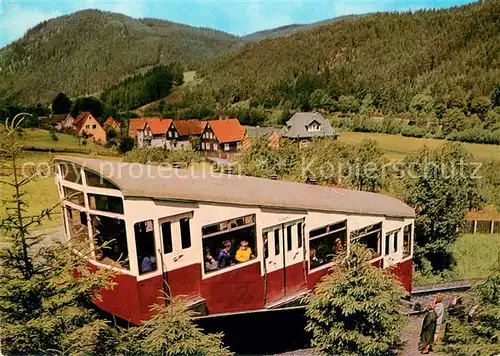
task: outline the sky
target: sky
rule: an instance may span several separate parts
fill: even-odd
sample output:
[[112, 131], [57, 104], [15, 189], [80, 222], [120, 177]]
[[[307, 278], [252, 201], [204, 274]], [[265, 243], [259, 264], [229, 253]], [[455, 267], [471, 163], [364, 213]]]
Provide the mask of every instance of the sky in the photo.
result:
[[402, 11], [429, 8], [441, 8], [468, 3], [472, 0], [303, 0], [137, 0], [0, 0], [0, 48], [21, 37], [28, 29], [45, 20], [89, 8], [116, 12], [137, 18], [150, 17], [173, 21], [195, 26], [210, 27], [238, 35], [243, 35], [262, 30], [297, 23], [309, 23], [344, 15], [384, 11]]

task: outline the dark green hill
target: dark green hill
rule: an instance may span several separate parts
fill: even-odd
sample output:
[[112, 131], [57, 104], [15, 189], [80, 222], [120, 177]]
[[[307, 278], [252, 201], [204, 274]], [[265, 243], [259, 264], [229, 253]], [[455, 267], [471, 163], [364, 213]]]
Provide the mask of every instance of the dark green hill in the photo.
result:
[[179, 61], [188, 65], [226, 53], [240, 46], [242, 42], [240, 38], [223, 32], [205, 28], [197, 28], [166, 21], [150, 19], [137, 20], [123, 15], [95, 10], [86, 10], [40, 23], [28, 31], [23, 38], [0, 50], [0, 98], [9, 98], [25, 103], [49, 102], [58, 92], [64, 92], [72, 96], [99, 92], [124, 76], [130, 75], [143, 68], [160, 63]]
[[288, 36], [300, 31], [310, 30], [320, 26], [324, 26], [338, 21], [351, 19], [355, 19], [359, 17], [359, 15], [348, 15], [316, 22], [308, 24], [293, 24], [279, 27], [267, 30], [260, 31], [252, 33], [242, 37], [245, 40], [250, 42], [255, 41], [259, 41], [265, 39], [280, 38], [278, 37]]
[[500, 82], [500, 1], [493, 0], [444, 10], [397, 13], [381, 13], [363, 16], [358, 19], [339, 21], [307, 31], [299, 31], [293, 35], [251, 43], [234, 53], [228, 54], [211, 61], [199, 73], [206, 77], [202, 84], [216, 90], [218, 100], [232, 102], [250, 99], [257, 105], [274, 106], [289, 101], [295, 106], [306, 103], [310, 94], [317, 89], [324, 89], [331, 98], [337, 99], [342, 95], [353, 95], [359, 102], [368, 94], [372, 94], [372, 100], [377, 107], [398, 111], [405, 111], [415, 95], [420, 93], [431, 97], [436, 105], [443, 104], [449, 107], [470, 105], [473, 98], [490, 95], [495, 84]]

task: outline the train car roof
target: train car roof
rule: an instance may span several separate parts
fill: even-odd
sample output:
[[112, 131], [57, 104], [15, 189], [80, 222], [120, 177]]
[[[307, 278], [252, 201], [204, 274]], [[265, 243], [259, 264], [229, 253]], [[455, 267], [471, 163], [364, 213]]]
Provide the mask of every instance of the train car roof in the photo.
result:
[[64, 161], [74, 163], [98, 174], [109, 180], [119, 188], [125, 197], [143, 197], [178, 201], [203, 202], [253, 206], [282, 209], [310, 210], [368, 215], [375, 215], [399, 218], [412, 218], [416, 215], [413, 209], [398, 199], [382, 194], [344, 189], [286, 181], [281, 181], [254, 177], [205, 172], [201, 170], [175, 169], [171, 167], [148, 165], [65, 156], [57, 156], [56, 161]]

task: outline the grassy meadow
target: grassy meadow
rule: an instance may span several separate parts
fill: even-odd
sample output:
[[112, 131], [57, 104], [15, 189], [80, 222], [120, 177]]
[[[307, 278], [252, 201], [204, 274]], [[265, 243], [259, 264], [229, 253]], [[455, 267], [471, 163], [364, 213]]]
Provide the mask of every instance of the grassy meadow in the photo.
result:
[[[378, 133], [350, 132], [340, 132], [339, 141], [344, 143], [355, 144], [366, 138], [376, 140], [385, 152], [387, 157], [393, 159], [401, 159], [408, 155], [413, 155], [425, 146], [434, 149], [442, 145], [448, 141], [436, 139], [422, 138], [406, 137], [399, 135], [394, 135]], [[461, 143], [475, 158], [481, 161], [486, 161], [494, 159], [500, 159], [500, 145], [494, 145], [465, 143]]]
[[495, 264], [499, 263], [500, 253], [500, 234], [465, 234], [458, 239], [453, 246], [452, 251], [456, 263], [452, 270], [436, 276], [425, 276], [421, 273], [417, 271], [414, 275], [413, 280], [415, 285], [422, 285], [463, 280], [474, 280], [483, 279], [488, 276]]

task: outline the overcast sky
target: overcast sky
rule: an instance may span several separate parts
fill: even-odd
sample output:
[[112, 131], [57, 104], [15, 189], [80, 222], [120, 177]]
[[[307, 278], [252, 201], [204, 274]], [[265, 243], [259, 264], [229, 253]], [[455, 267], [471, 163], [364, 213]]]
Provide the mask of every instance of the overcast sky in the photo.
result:
[[44, 20], [85, 9], [94, 8], [125, 14], [136, 18], [147, 17], [158, 18], [197, 26], [210, 27], [239, 35], [243, 35], [257, 31], [294, 23], [308, 23], [349, 14], [356, 14], [380, 11], [401, 11], [410, 9], [435, 8], [440, 8], [469, 3], [471, 0], [377, 0], [368, 1], [358, 0], [274, 0], [270, 1], [262, 0], [161, 0], [143, 1], [123, 0], [119, 1], [111, 0], [0, 0], [0, 48], [21, 37], [27, 29]]

